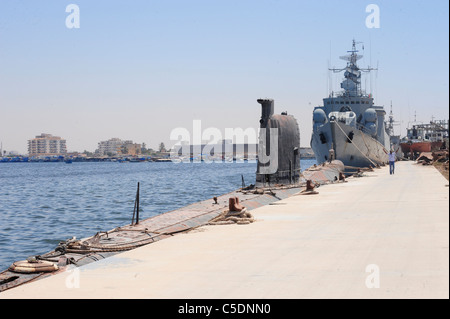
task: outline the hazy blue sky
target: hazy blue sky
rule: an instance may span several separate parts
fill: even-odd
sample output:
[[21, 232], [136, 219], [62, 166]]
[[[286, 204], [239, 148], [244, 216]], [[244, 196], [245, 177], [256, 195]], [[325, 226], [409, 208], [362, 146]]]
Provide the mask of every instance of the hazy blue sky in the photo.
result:
[[[115, 137], [132, 140], [156, 148], [161, 141], [171, 146], [170, 133], [176, 126], [192, 130], [193, 120], [202, 120], [202, 128], [215, 127], [219, 129], [258, 127], [260, 114], [257, 98], [268, 97], [275, 99], [276, 112], [287, 111], [296, 117], [300, 126], [302, 146], [309, 146], [312, 123], [312, 110], [328, 94], [329, 66], [341, 67], [346, 63], [338, 58], [351, 48], [352, 38], [364, 42], [364, 56], [359, 67], [378, 66], [380, 70], [372, 75], [372, 81], [363, 81], [369, 91], [372, 87], [376, 103], [388, 107], [392, 100], [394, 115], [402, 124], [395, 129], [404, 136], [408, 121], [413, 121], [415, 111], [419, 121], [429, 122], [432, 116], [438, 119], [449, 119], [449, 10], [447, 0], [344, 1], [328, 0], [309, 1], [285, 0], [188, 0], [141, 1], [57, 0], [0, 0], [0, 139], [4, 149], [27, 153], [27, 140], [41, 133], [48, 133], [66, 138], [69, 151], [95, 150], [99, 141]], [[80, 7], [80, 29], [66, 28], [66, 6], [73, 3]], [[380, 7], [380, 28], [366, 28], [366, 6], [372, 3]], [[337, 88], [341, 75], [332, 77], [333, 89]]]

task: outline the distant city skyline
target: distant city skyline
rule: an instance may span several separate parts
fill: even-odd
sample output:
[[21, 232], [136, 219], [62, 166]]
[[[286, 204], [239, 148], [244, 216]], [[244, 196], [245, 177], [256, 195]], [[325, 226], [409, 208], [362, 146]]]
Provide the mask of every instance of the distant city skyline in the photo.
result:
[[[361, 67], [379, 68], [363, 81], [363, 88], [374, 94], [376, 105], [382, 105], [389, 115], [391, 102], [395, 119], [399, 123], [395, 128], [396, 134], [406, 135], [406, 126], [415, 119], [427, 123], [432, 119], [447, 120], [449, 116], [449, 6], [447, 1], [387, 1], [333, 0], [309, 1], [283, 0], [151, 1], [137, 0], [129, 2], [97, 0], [45, 1], [25, 1], [1, 0], [0, 5], [0, 137], [4, 150], [27, 154], [27, 141], [43, 132], [62, 137], [66, 140], [67, 151], [95, 151], [99, 142], [116, 137], [156, 149], [162, 141], [168, 148], [177, 142], [170, 140], [170, 133], [177, 128], [192, 130], [194, 121], [200, 120], [202, 129], [213, 127], [224, 133], [226, 128], [258, 128], [261, 110], [257, 98], [274, 98], [276, 114], [286, 111], [297, 119], [300, 129], [301, 147], [308, 147], [311, 135], [313, 108], [332, 92], [338, 90], [343, 74], [329, 74], [328, 67], [344, 67], [346, 62], [338, 59], [351, 49], [352, 40], [363, 42], [357, 47], [365, 57], [358, 62]], [[366, 25], [373, 6], [379, 9], [379, 25]], [[73, 19], [71, 3], [79, 9], [79, 20]]]

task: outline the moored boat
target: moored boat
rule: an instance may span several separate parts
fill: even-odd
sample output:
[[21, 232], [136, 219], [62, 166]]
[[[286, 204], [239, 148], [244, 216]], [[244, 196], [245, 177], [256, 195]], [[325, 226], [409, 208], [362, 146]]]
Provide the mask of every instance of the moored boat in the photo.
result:
[[432, 152], [441, 149], [444, 145], [446, 137], [448, 140], [448, 120], [446, 121], [432, 121], [428, 124], [414, 124], [409, 128], [407, 130], [407, 136], [402, 139], [400, 145], [404, 155], [405, 156], [412, 158], [423, 152]]

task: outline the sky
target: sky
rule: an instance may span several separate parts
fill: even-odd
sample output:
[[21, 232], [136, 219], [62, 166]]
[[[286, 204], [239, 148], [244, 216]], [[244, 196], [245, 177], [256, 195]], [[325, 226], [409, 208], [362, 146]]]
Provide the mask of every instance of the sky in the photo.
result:
[[[101, 0], [0, 0], [0, 140], [4, 150], [27, 154], [27, 141], [44, 132], [66, 139], [68, 151], [95, 151], [99, 142], [115, 137], [140, 143], [156, 149], [162, 141], [167, 147], [176, 143], [170, 137], [174, 129], [185, 128], [194, 135], [193, 122], [200, 119], [202, 131], [213, 126], [225, 135], [225, 128], [258, 128], [261, 111], [257, 98], [271, 98], [275, 100], [275, 113], [286, 111], [298, 120], [302, 147], [309, 147], [312, 125], [312, 111], [333, 90], [337, 90], [343, 75], [330, 75], [328, 68], [346, 66], [339, 58], [350, 50], [353, 39], [364, 44], [357, 45], [364, 58], [358, 62], [360, 67], [377, 66], [378, 70], [363, 80], [363, 88], [374, 94], [375, 104], [384, 106], [389, 113], [391, 102], [396, 122], [396, 134], [406, 135], [406, 127], [414, 120], [426, 123], [433, 119], [449, 119], [449, 9], [447, 1], [324, 0], [312, 1], [286, 0], [131, 0], [127, 1]], [[67, 28], [66, 19], [74, 12], [65, 10], [71, 3], [79, 7], [79, 28]], [[365, 12], [370, 3], [379, 7], [379, 27], [369, 28], [365, 21], [374, 11]]]

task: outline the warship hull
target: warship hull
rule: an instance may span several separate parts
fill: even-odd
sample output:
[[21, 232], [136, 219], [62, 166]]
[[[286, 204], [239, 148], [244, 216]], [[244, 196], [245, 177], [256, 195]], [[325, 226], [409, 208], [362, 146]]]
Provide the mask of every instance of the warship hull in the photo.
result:
[[[333, 137], [333, 141], [335, 141], [335, 154], [336, 158], [342, 161], [345, 166], [364, 167], [383, 165], [388, 162], [388, 150], [378, 141], [362, 131], [347, 125], [335, 122], [331, 122], [330, 124]], [[350, 141], [349, 135], [353, 135], [353, 137]]]
[[328, 142], [324, 143], [319, 134], [312, 134], [311, 146], [315, 154], [319, 164], [330, 160], [330, 149], [334, 149], [334, 158], [343, 162], [346, 167], [352, 169], [356, 167], [373, 167], [379, 165], [385, 165], [388, 161], [388, 151], [385, 146], [369, 135], [360, 130], [348, 125], [334, 121], [330, 121], [321, 128], [321, 133], [328, 137]]

